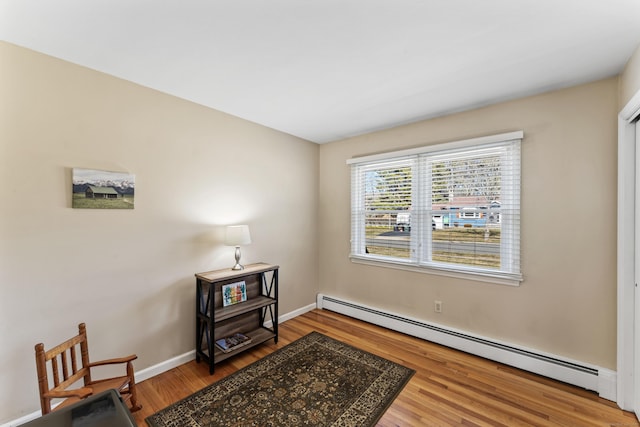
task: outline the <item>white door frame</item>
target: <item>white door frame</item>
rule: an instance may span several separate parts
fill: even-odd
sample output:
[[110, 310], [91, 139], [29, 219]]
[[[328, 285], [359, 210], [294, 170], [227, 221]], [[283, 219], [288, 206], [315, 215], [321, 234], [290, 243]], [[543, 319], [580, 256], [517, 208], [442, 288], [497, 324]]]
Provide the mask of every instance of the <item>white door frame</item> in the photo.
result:
[[634, 338], [633, 343], [634, 347], [633, 366], [633, 407], [637, 418], [640, 411], [640, 312], [640, 294], [638, 291], [638, 284], [640, 281], [640, 172], [640, 134], [637, 120], [633, 123], [635, 132], [635, 208], [634, 215], [635, 233], [634, 240], [635, 244], [634, 249], [634, 308], [633, 333]]
[[[636, 343], [636, 332], [640, 333], [635, 323], [640, 321], [640, 309], [636, 318], [635, 295], [635, 245], [636, 223], [635, 207], [636, 193], [636, 127], [633, 122], [640, 114], [640, 92], [639, 90], [618, 115], [618, 203], [617, 222], [618, 226], [617, 247], [617, 278], [618, 300], [617, 329], [617, 403], [623, 409], [640, 413], [640, 356], [637, 361], [635, 349]], [[634, 382], [637, 376], [639, 385]]]

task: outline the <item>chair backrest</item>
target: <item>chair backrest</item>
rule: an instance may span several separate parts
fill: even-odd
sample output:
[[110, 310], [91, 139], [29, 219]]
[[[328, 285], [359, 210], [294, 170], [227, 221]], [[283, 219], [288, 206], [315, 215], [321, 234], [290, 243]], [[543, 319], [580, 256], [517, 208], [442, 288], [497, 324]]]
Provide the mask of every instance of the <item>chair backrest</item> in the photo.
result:
[[51, 401], [50, 392], [63, 391], [83, 378], [84, 385], [91, 383], [87, 337], [85, 323], [80, 323], [79, 328], [79, 334], [48, 350], [44, 350], [44, 346], [41, 342], [35, 346], [35, 352], [40, 398], [41, 406], [43, 415], [51, 412]]

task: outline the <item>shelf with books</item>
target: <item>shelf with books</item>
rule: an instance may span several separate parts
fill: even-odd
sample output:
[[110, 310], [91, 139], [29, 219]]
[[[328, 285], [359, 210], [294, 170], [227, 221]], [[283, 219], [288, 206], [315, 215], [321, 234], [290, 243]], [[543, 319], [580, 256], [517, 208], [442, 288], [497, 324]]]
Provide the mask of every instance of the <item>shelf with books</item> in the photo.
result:
[[[210, 373], [214, 373], [214, 364], [271, 339], [277, 344], [278, 334], [278, 274], [279, 266], [260, 263], [246, 266], [241, 272], [228, 269], [196, 274], [196, 361], [204, 360], [209, 363]], [[246, 335], [251, 341], [225, 352], [215, 342], [237, 334]]]

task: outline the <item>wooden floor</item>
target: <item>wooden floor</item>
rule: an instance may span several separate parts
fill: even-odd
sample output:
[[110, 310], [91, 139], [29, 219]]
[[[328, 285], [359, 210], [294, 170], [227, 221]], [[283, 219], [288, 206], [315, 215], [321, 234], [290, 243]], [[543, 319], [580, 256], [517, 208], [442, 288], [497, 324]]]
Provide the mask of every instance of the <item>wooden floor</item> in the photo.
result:
[[379, 422], [377, 426], [580, 426], [617, 427], [640, 426], [633, 414], [621, 410], [612, 402], [600, 398], [594, 393], [575, 387], [379, 327], [324, 310], [315, 310], [280, 324], [278, 345], [273, 344], [273, 340], [217, 365], [214, 375], [209, 375], [207, 365], [193, 361], [140, 383], [138, 387], [139, 399], [144, 408], [133, 414], [139, 426], [146, 426], [144, 418], [213, 382], [232, 373], [314, 330], [413, 369], [417, 372]]

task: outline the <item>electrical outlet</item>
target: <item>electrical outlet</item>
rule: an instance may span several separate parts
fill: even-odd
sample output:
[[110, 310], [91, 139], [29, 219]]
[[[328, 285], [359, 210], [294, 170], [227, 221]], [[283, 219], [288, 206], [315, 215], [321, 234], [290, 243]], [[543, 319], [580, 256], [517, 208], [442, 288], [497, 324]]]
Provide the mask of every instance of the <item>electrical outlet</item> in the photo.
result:
[[442, 313], [442, 301], [436, 300], [434, 302], [434, 311], [437, 313]]

